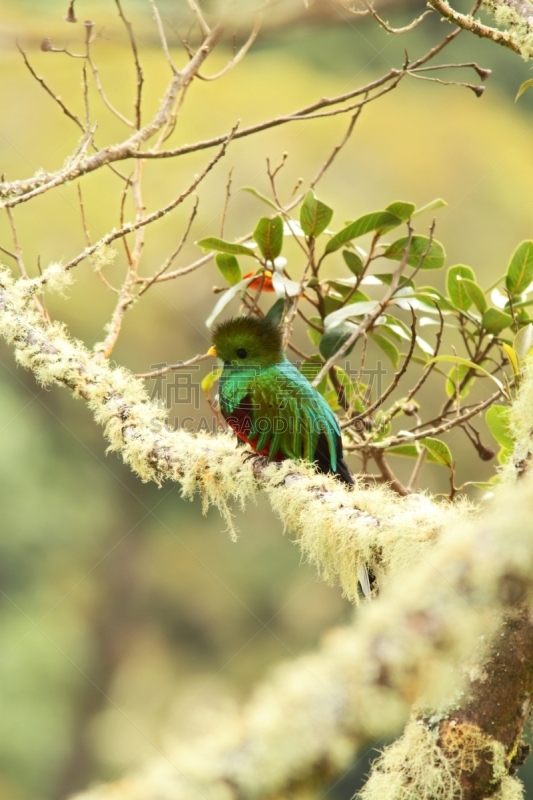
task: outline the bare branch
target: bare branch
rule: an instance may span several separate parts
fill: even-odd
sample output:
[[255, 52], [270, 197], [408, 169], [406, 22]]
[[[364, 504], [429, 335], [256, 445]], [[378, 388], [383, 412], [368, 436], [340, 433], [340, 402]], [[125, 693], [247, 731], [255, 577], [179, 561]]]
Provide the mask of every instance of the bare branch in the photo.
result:
[[135, 103], [134, 107], [135, 119], [135, 125], [138, 131], [141, 127], [141, 116], [142, 94], [144, 77], [137, 46], [132, 26], [125, 16], [122, 9], [121, 0], [115, 0], [119, 15], [126, 28], [130, 42], [135, 65], [137, 81]]
[[262, 24], [262, 15], [259, 15], [252, 31], [248, 39], [238, 52], [224, 68], [217, 73], [211, 76], [205, 76], [198, 72], [197, 77], [205, 81], [213, 81], [219, 79], [237, 65], [244, 57], [257, 37]]
[[[148, 279], [138, 278], [136, 283], [143, 282], [144, 284], [138, 293], [138, 297], [142, 296], [153, 284], [161, 279], [161, 277], [172, 264], [181, 251], [187, 240], [192, 224], [197, 213], [199, 198], [197, 197], [183, 235], [177, 247], [174, 251], [165, 261], [159, 270], [155, 273], [153, 277]], [[190, 266], [182, 269], [181, 274], [186, 274], [192, 270]], [[176, 272], [173, 277], [177, 277]]]
[[156, 23], [161, 43], [161, 45], [167, 61], [174, 75], [178, 75], [178, 71], [173, 62], [169, 52], [168, 43], [166, 38], [162, 21], [155, 0], [149, 0]]
[[58, 95], [53, 92], [43, 78], [36, 73], [30, 63], [25, 52], [17, 41], [16, 45], [23, 58], [25, 65], [33, 77], [52, 98], [61, 109], [66, 116], [70, 119], [85, 133], [85, 127], [77, 115], [70, 111]]
[[[372, 0], [362, 0], [371, 15], [379, 24], [382, 27], [389, 33], [396, 34], [401, 34], [412, 30], [420, 24], [426, 16], [432, 13], [432, 10], [427, 10], [409, 24], [400, 28], [393, 28], [384, 20], [378, 15], [373, 6]], [[352, 11], [351, 9], [344, 5], [344, 8], [351, 13], [361, 13]]]
[[186, 368], [213, 357], [207, 354], [198, 354], [198, 355], [188, 360], [180, 362], [176, 364], [170, 365], [154, 371], [146, 373], [139, 373], [134, 376], [141, 379], [152, 379], [174, 371]]
[[227, 136], [225, 143], [218, 153], [211, 160], [201, 173], [195, 177], [194, 181], [176, 198], [171, 203], [140, 220], [133, 223], [127, 223], [118, 230], [113, 231], [101, 238], [98, 242], [87, 248], [84, 251], [64, 265], [63, 270], [70, 270], [86, 258], [91, 255], [99, 248], [110, 244], [114, 241], [147, 225], [151, 224], [164, 216], [179, 205], [193, 192], [215, 165], [225, 154], [227, 148], [233, 137], [234, 128], [232, 132]]

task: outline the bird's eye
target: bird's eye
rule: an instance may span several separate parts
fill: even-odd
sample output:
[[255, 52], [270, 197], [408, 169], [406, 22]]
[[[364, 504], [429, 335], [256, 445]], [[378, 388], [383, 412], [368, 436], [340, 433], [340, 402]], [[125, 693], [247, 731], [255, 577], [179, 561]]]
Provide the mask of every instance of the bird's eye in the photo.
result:
[[243, 359], [247, 357], [247, 351], [244, 349], [243, 348], [239, 348], [236, 352], [237, 356], [242, 359]]

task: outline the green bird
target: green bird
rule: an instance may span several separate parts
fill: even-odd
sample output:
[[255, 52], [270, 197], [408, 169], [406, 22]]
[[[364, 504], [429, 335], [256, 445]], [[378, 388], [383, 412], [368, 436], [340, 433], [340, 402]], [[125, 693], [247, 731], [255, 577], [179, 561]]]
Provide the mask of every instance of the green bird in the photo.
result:
[[353, 485], [354, 479], [344, 459], [340, 427], [336, 417], [325, 400], [300, 371], [285, 358], [282, 347], [282, 331], [267, 318], [236, 317], [219, 324], [213, 333], [209, 354], [218, 356], [224, 364], [219, 383], [219, 398], [221, 411], [226, 421], [240, 439], [250, 445], [257, 454], [265, 456], [270, 460], [300, 459], [312, 462], [320, 472], [333, 474], [346, 484]]
[[[219, 397], [221, 411], [228, 424], [242, 441], [248, 443], [257, 454], [265, 456], [270, 460], [300, 459], [312, 462], [320, 472], [333, 474], [346, 484], [353, 485], [355, 480], [344, 460], [341, 433], [338, 421], [327, 403], [300, 371], [286, 359], [282, 347], [282, 331], [267, 318], [237, 317], [217, 325], [212, 337], [213, 345], [207, 353], [222, 359], [223, 367], [219, 382]], [[369, 600], [372, 594], [372, 576], [362, 564], [357, 571], [363, 595]]]

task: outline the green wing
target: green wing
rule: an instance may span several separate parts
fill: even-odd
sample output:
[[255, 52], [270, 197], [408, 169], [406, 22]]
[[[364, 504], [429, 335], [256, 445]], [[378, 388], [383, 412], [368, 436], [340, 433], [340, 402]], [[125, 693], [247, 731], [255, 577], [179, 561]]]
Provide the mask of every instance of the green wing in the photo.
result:
[[324, 399], [294, 365], [286, 360], [278, 365], [259, 371], [249, 385], [251, 406], [251, 422], [250, 439], [258, 438], [255, 449], [259, 452], [268, 448], [269, 458], [276, 458], [280, 454], [284, 457], [314, 461], [319, 438], [321, 434], [325, 435], [329, 451], [332, 471], [336, 471], [338, 446], [341, 434], [337, 419]]

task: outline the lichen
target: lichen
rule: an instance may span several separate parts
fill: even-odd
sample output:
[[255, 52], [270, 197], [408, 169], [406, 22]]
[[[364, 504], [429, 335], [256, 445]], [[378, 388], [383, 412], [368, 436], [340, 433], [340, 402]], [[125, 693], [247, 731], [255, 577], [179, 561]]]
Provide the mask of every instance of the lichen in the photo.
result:
[[533, 25], [512, 7], [502, 0], [483, 0], [482, 7], [493, 15], [498, 27], [508, 34], [511, 41], [516, 44], [524, 60], [528, 60], [533, 54]]
[[460, 778], [461, 773], [472, 774], [482, 758], [492, 762], [494, 782], [502, 780], [501, 770], [505, 763], [505, 753], [502, 745], [482, 732], [476, 725], [464, 723], [448, 726], [441, 742], [439, 728], [430, 729], [422, 719], [412, 718], [401, 737], [384, 751], [374, 764], [371, 775], [364, 788], [356, 797], [361, 800], [419, 800], [424, 797], [433, 800], [459, 800], [463, 795]]

